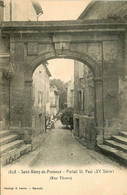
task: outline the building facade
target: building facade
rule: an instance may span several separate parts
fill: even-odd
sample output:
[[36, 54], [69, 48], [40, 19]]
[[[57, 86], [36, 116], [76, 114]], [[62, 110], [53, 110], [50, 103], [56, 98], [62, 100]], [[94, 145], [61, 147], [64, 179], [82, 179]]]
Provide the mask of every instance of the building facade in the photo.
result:
[[46, 65], [45, 64], [41, 64], [34, 72], [33, 77], [33, 88], [32, 92], [33, 96], [32, 98], [33, 102], [32, 115], [32, 127], [35, 133], [36, 134], [41, 132], [45, 132], [45, 120], [48, 114], [49, 116], [50, 114], [50, 103], [49, 99], [50, 89], [49, 78], [51, 75]]
[[4, 21], [37, 21], [40, 14], [44, 13], [43, 12], [38, 0], [17, 0], [19, 1], [15, 0], [5, 0], [3, 1], [4, 3]]
[[92, 141], [95, 140], [95, 135], [94, 130], [95, 132], [94, 108], [94, 90], [93, 79], [93, 75], [89, 68], [84, 64], [78, 61], [75, 61], [74, 64], [74, 129], [75, 135], [85, 139], [88, 145], [94, 146], [95, 142]]
[[[8, 90], [10, 80], [4, 80], [3, 77], [3, 71], [4, 69], [8, 76], [9, 75], [7, 79], [9, 79], [14, 76], [14, 72], [18, 70], [15, 70], [14, 70], [11, 63], [9, 65], [10, 57], [10, 52], [9, 39], [6, 37], [3, 38], [1, 29], [0, 32], [0, 92], [1, 90], [0, 97], [0, 113], [1, 111], [0, 120], [0, 129], [8, 129], [10, 124], [9, 125], [10, 116], [14, 114], [15, 113], [10, 113], [10, 102], [11, 100], [10, 93]], [[37, 21], [39, 15], [43, 13], [42, 9], [38, 1], [30, 0], [0, 0], [0, 26], [3, 21]], [[19, 124], [17, 122], [17, 127], [20, 126], [21, 121]], [[19, 43], [19, 48], [21, 44], [22, 43]], [[23, 51], [24, 49], [23, 47], [21, 50]], [[20, 61], [22, 61], [21, 58]], [[20, 71], [20, 70], [17, 71], [21, 72]], [[6, 101], [3, 100], [6, 99]], [[19, 53], [20, 56], [20, 51]], [[5, 82], [5, 86], [4, 84]]]
[[50, 85], [50, 115], [51, 119], [54, 118], [59, 111], [59, 93], [56, 86], [55, 86], [51, 84]]

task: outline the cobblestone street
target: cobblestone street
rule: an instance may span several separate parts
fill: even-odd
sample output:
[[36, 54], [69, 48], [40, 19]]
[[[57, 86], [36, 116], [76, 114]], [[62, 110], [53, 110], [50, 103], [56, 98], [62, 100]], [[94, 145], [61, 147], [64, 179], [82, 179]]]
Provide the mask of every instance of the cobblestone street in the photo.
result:
[[33, 142], [34, 147], [38, 147], [34, 151], [22, 157], [9, 166], [18, 165], [22, 165], [35, 167], [46, 166], [59, 166], [57, 165], [65, 166], [63, 165], [69, 166], [73, 165], [72, 166], [95, 165], [108, 165], [121, 167], [119, 164], [100, 154], [94, 151], [88, 149], [76, 141], [72, 133], [64, 127], [62, 126], [60, 121], [57, 121], [55, 125], [55, 129], [50, 130], [52, 131], [47, 131], [46, 133], [41, 135], [33, 141]]

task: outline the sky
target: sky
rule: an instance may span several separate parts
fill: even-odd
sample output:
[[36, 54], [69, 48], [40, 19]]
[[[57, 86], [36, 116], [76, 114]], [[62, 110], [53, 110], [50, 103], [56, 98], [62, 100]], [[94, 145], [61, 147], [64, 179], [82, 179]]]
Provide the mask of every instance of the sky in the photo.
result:
[[[44, 13], [39, 17], [39, 21], [43, 21], [60, 20], [76, 20], [80, 15], [83, 11], [90, 1], [86, 0], [82, 1], [83, 0], [74, 0], [76, 1], [70, 0], [58, 0], [60, 1], [54, 0], [50, 0], [43, 1], [45, 0], [40, 0], [41, 5]], [[74, 73], [73, 72], [74, 62], [73, 60], [65, 59], [54, 59], [47, 62], [49, 63], [48, 67], [52, 75], [51, 79], [55, 78], [60, 79], [65, 82], [70, 81]]]
[[80, 15], [83, 11], [90, 1], [91, 0], [83, 0], [85, 1], [79, 0], [58, 0], [60, 1], [54, 0], [39, 0], [43, 10], [43, 14], [40, 16], [39, 20], [71, 20], [76, 20]]
[[74, 60], [62, 59], [55, 59], [53, 60], [49, 60], [48, 63], [49, 63], [48, 67], [52, 76], [50, 79], [51, 79], [55, 78], [60, 79], [65, 82], [70, 81], [74, 74]]

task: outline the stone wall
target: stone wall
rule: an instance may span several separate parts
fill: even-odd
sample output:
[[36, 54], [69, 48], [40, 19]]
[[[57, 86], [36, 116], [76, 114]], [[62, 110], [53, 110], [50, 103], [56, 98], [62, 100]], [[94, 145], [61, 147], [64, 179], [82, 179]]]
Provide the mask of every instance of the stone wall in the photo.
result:
[[122, 128], [122, 130], [127, 130], [127, 79], [125, 76], [125, 79], [121, 80], [123, 79], [119, 79], [119, 103], [120, 111], [119, 116]]
[[[96, 144], [96, 139], [97, 133], [95, 127], [95, 121], [94, 117], [90, 117], [82, 115], [78, 115], [76, 114], [74, 115], [74, 119], [75, 127], [74, 125], [75, 135], [76, 135], [81, 139], [83, 139], [85, 142], [86, 146], [90, 148], [94, 148]], [[78, 122], [80, 124], [77, 124], [77, 120]], [[78, 127], [79, 129], [77, 129]], [[77, 132], [77, 134], [75, 133]], [[78, 133], [77, 131], [78, 130]]]
[[126, 113], [127, 109], [126, 100], [126, 80], [125, 78], [127, 73], [126, 72], [126, 64], [124, 55], [125, 52], [124, 47], [125, 49], [124, 42], [124, 37], [122, 34], [118, 37], [120, 38], [116, 41], [110, 41], [110, 43], [104, 41], [103, 44], [103, 53], [104, 51], [103, 60], [103, 77], [104, 79], [103, 84], [103, 88], [104, 108], [104, 119], [105, 121], [104, 132], [105, 139], [111, 137], [111, 135], [116, 135], [121, 130], [125, 130], [127, 127], [126, 121], [127, 119]]
[[[8, 129], [9, 125], [9, 92], [9, 84], [10, 82], [7, 75], [8, 73], [7, 68], [9, 65], [9, 56], [10, 58], [9, 51], [9, 40], [8, 36], [6, 36], [2, 35], [2, 32], [0, 28], [0, 129]], [[0, 8], [0, 27], [1, 25], [2, 20], [3, 22], [3, 18], [4, 8], [1, 3]], [[6, 75], [2, 74], [5, 72], [6, 72]]]

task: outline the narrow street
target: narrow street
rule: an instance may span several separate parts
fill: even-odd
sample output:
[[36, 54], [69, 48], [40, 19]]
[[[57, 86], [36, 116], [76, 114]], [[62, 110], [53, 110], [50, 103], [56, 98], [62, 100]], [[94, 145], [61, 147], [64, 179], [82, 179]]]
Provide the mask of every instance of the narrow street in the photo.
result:
[[49, 166], [59, 166], [57, 165], [66, 166], [72, 166], [95, 165], [106, 165], [117, 166], [119, 167], [120, 165], [106, 157], [94, 151], [88, 149], [76, 141], [72, 133], [63, 126], [62, 125], [60, 121], [57, 121], [55, 125], [55, 129], [50, 130], [40, 136], [34, 140], [34, 145], [38, 145], [37, 149], [28, 154], [23, 156], [16, 161], [12, 164], [7, 166], [19, 165], [23, 165], [32, 167]]

